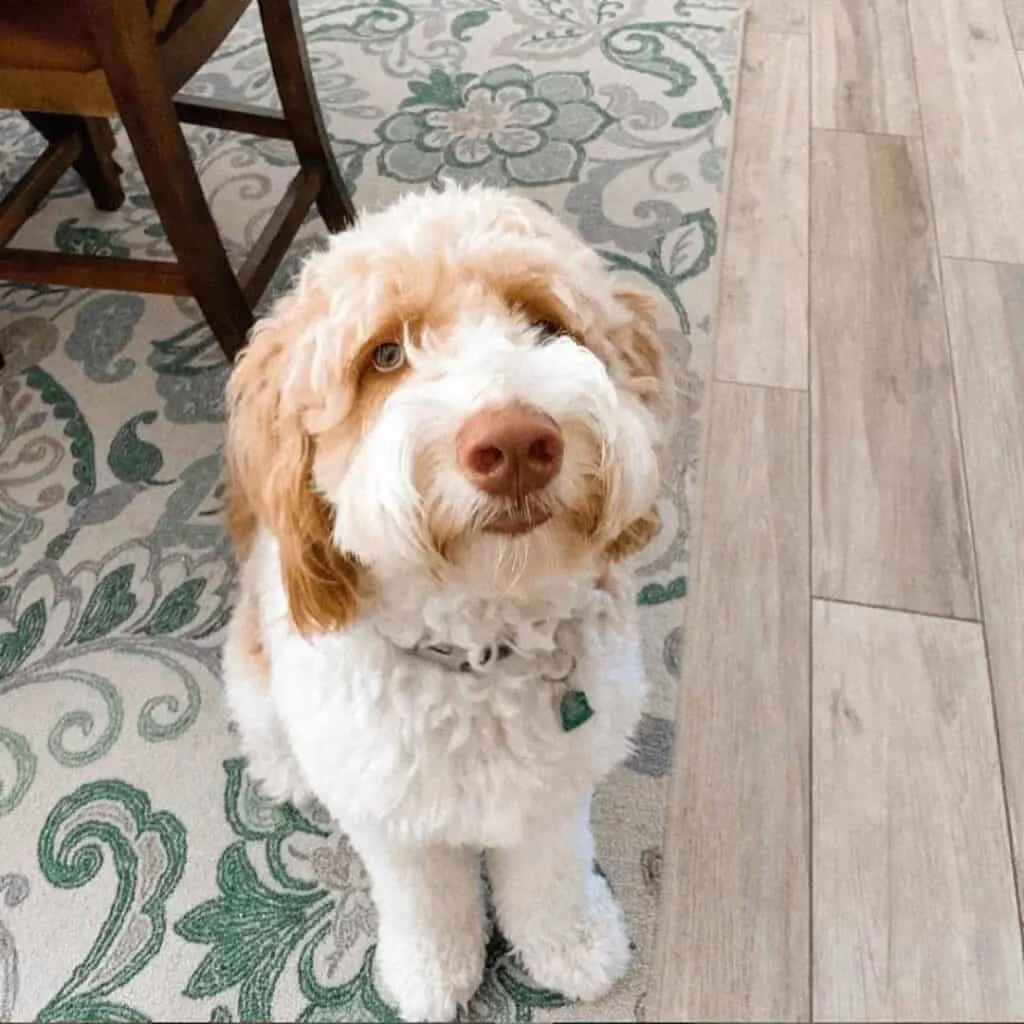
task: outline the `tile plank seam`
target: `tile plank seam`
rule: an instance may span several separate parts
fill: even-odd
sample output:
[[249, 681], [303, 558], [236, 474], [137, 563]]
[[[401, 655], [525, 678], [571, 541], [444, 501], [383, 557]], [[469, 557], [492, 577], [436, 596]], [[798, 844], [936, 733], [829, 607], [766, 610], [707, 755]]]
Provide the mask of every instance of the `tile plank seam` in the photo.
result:
[[[1019, 862], [1024, 838], [1016, 833], [1007, 780], [1007, 766], [997, 690], [992, 657], [983, 580], [984, 568], [977, 550], [977, 535], [974, 525], [973, 494], [971, 462], [967, 457], [962, 428], [960, 434], [961, 451], [967, 488], [968, 513], [971, 524], [972, 543], [974, 547], [979, 609], [991, 708], [991, 716], [998, 761], [1008, 844], [1008, 854], [1014, 885], [1014, 899], [1022, 963], [1024, 960], [1024, 920], [1021, 901], [1021, 876]], [[955, 354], [953, 348], [945, 259], [939, 260], [942, 276], [943, 296], [954, 388], [958, 418], [962, 407]], [[958, 260], [963, 264], [981, 263], [988, 266], [987, 261]]]
[[814, 869], [816, 830], [813, 804], [814, 782], [814, 688], [813, 671], [814, 641], [813, 618], [814, 561], [813, 542], [813, 451], [812, 442], [813, 420], [812, 328], [811, 324], [812, 292], [811, 256], [813, 205], [813, 133], [815, 48], [814, 44], [815, 2], [809, 0], [807, 21], [809, 61], [806, 88], [807, 121], [806, 126], [805, 210], [806, 214], [805, 234], [807, 258], [803, 267], [805, 295], [805, 358], [807, 395], [806, 404], [807, 427], [805, 437], [805, 450], [807, 491], [805, 503], [806, 567], [806, 619], [807, 641], [805, 653], [807, 689], [807, 769], [808, 773], [806, 818], [808, 823], [807, 878], [807, 985], [806, 1002], [809, 1023], [814, 1021], [815, 961], [815, 931], [814, 910], [815, 884]]
[[[1014, 883], [1014, 897], [1021, 947], [1021, 957], [1024, 962], [1024, 918], [1022, 914], [1019, 857], [1023, 838], [1015, 834], [1014, 821], [1007, 782], [1007, 769], [999, 711], [999, 703], [993, 670], [982, 580], [983, 567], [979, 558], [973, 501], [972, 474], [964, 443], [963, 407], [952, 339], [945, 260], [941, 250], [934, 189], [932, 185], [932, 157], [927, 137], [922, 125], [922, 140], [931, 225], [938, 257], [939, 282], [953, 394], [955, 426], [964, 478], [968, 527], [974, 564], [977, 614], [981, 623], [993, 726], [998, 760], [1011, 870]], [[915, 86], [919, 109], [921, 101], [917, 51], [914, 32], [909, 31]], [[1004, 2], [1002, 6], [1007, 31], [1012, 39], [1013, 33], [1007, 8]], [[1024, 61], [1019, 61], [1021, 74], [1024, 82]]]

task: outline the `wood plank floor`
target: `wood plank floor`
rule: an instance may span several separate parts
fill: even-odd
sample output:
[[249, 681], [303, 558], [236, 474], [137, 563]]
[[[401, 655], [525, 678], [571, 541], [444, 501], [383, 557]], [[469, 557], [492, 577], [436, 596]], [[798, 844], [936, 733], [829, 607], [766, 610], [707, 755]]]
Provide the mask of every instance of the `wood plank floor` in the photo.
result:
[[947, 260], [944, 266], [951, 341], [963, 423], [964, 450], [976, 531], [976, 546], [994, 698], [1003, 745], [1008, 804], [1019, 851], [1024, 845], [1024, 587], [1024, 333], [1024, 267]]
[[813, 124], [818, 128], [881, 132], [893, 134], [915, 134], [920, 130], [913, 56], [905, 4], [888, 0], [816, 0], [812, 14], [812, 39], [814, 47]]
[[1024, 948], [1021, 930], [1024, 870], [1024, 0], [750, 0], [730, 200], [724, 233], [721, 304], [693, 582], [662, 874], [663, 890], [649, 1020], [1024, 1020]]
[[716, 368], [719, 379], [803, 389], [807, 387], [808, 134], [809, 110], [807, 85], [809, 64], [808, 38], [804, 35], [759, 33], [751, 35], [744, 50], [730, 189], [730, 230], [723, 256], [721, 303], [716, 346]]
[[813, 0], [757, 0], [756, 3], [748, 5], [748, 17], [752, 23], [755, 23], [758, 31], [767, 33], [780, 32], [807, 32], [811, 15], [809, 9]]
[[938, 263], [927, 192], [927, 174], [921, 143], [899, 137], [833, 132], [813, 133], [811, 284], [813, 575], [815, 595], [966, 618], [976, 616], [974, 573]]
[[1019, 50], [1024, 50], [1024, 0], [1004, 0], [1004, 4], [1012, 36], [1015, 44]]
[[[716, 387], [711, 414], [704, 525], [692, 626], [685, 648], [684, 682], [686, 713], [678, 735], [679, 757], [669, 805], [667, 828], [683, 846], [664, 866], [663, 887], [684, 902], [666, 919], [656, 976], [662, 980], [662, 1004], [673, 1007], [671, 1020], [804, 1020], [808, 1014], [809, 695], [807, 395], [797, 391], [724, 384]], [[745, 622], [730, 644], [720, 643], [715, 623]]]
[[982, 632], [976, 623], [956, 622], [861, 606], [815, 602], [813, 622], [813, 811], [816, 839], [813, 859], [814, 1015], [819, 1020], [1016, 1020], [1024, 1011], [1024, 970]]
[[907, 0], [916, 64], [923, 128], [928, 151], [940, 250], [945, 256], [1024, 263], [1024, 137], [1019, 114], [1024, 105], [1024, 84], [1001, 0]]

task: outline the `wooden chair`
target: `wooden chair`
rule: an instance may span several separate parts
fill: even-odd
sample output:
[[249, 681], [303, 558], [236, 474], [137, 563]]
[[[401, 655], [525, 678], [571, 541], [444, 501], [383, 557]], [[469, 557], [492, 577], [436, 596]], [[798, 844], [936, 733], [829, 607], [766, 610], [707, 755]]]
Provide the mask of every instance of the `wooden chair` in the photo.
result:
[[[21, 110], [50, 143], [44, 152], [0, 203], [0, 279], [83, 287], [194, 296], [229, 360], [244, 345], [255, 306], [314, 201], [329, 231], [341, 231], [354, 220], [353, 207], [333, 158], [313, 86], [296, 0], [257, 0], [283, 113], [196, 98], [177, 98], [178, 91], [219, 46], [251, 0], [0, 0], [0, 108]], [[121, 117], [177, 262], [55, 253], [12, 247], [8, 243], [65, 171], [74, 165], [100, 209], [115, 210], [124, 200], [108, 117]], [[182, 122], [292, 140], [300, 168], [236, 276], [233, 271], [203, 193], [181, 127]]]

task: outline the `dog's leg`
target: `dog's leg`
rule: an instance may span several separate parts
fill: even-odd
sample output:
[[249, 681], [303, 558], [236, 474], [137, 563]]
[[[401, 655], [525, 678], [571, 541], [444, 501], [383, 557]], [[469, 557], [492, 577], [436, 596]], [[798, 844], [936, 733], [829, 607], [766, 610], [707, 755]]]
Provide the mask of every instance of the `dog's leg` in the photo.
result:
[[238, 601], [229, 627], [223, 653], [223, 674], [226, 700], [231, 717], [239, 730], [242, 752], [247, 757], [247, 772], [266, 797], [275, 801], [290, 802], [297, 806], [307, 802], [312, 797], [303, 780], [277, 716], [270, 690], [270, 662], [261, 640], [256, 593], [243, 582]]
[[482, 981], [485, 952], [485, 925], [479, 857], [471, 850], [446, 846], [411, 846], [398, 844], [379, 833], [361, 829], [349, 834], [354, 847], [360, 853], [369, 875], [379, 920], [379, 934], [376, 958], [382, 984], [405, 1021], [454, 1021], [458, 1007], [466, 1005]]
[[487, 862], [499, 924], [536, 982], [571, 998], [589, 1001], [603, 996], [625, 972], [629, 962], [629, 944], [622, 914], [604, 878], [594, 871], [594, 846], [590, 825], [590, 798], [584, 804], [530, 826], [526, 842], [515, 848], [488, 850]]

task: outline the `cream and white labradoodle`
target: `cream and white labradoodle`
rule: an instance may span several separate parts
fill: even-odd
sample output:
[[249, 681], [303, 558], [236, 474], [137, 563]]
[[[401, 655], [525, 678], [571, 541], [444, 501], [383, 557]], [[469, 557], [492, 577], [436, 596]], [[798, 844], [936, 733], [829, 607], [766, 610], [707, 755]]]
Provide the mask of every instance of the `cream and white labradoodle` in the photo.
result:
[[626, 754], [646, 690], [631, 587], [623, 561], [656, 533], [660, 450], [669, 419], [667, 364], [646, 296], [605, 269], [599, 257], [539, 205], [504, 192], [480, 188], [408, 196], [382, 212], [368, 214], [306, 263], [296, 286], [257, 327], [229, 382], [229, 452], [231, 528], [242, 565], [240, 593], [224, 655], [226, 693], [254, 777], [274, 799], [301, 801], [314, 794], [338, 822], [367, 865], [379, 918], [377, 963], [383, 985], [407, 1020], [450, 1020], [481, 982], [485, 948], [481, 850], [500, 926], [536, 982], [578, 1000], [599, 998], [625, 972], [630, 951], [622, 914], [595, 864], [589, 811], [594, 787]]

